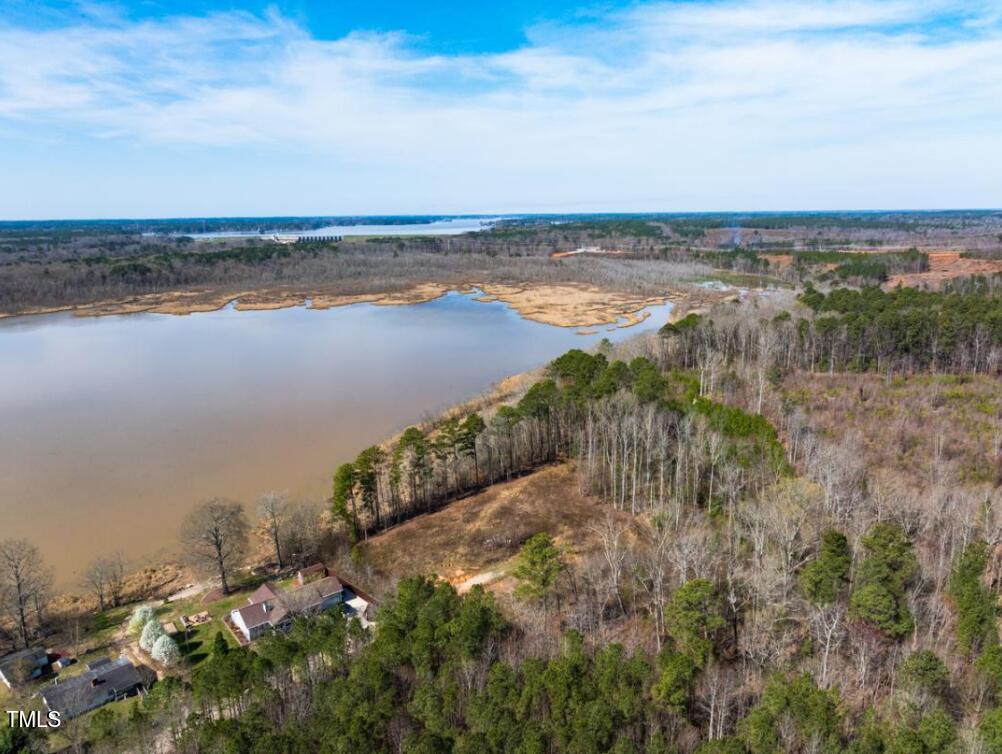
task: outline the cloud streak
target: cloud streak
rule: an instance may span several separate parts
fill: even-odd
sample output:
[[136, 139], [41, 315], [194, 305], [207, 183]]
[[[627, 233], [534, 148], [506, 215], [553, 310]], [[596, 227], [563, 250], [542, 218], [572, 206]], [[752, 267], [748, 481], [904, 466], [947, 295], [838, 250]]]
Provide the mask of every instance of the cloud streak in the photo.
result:
[[[323, 42], [286, 17], [236, 12], [135, 23], [114, 16], [41, 30], [0, 25], [0, 126], [23, 136], [38, 127], [62, 129], [112, 143], [254, 150], [294, 150], [322, 155], [375, 192], [379, 181], [399, 173], [397, 206], [413, 206], [414, 192], [436, 187], [430, 196], [445, 209], [475, 190], [484, 198], [476, 209], [531, 209], [565, 201], [578, 208], [669, 209], [796, 206], [804, 200], [828, 207], [1002, 203], [991, 181], [1002, 166], [1002, 37], [996, 4], [864, 0], [812, 3], [787, 0], [736, 0], [729, 2], [651, 3], [616, 12], [588, 25], [544, 25], [528, 30], [526, 46], [500, 54], [443, 55], [418, 52], [404, 34], [356, 34]], [[928, 164], [927, 181], [964, 182], [966, 188], [915, 193], [916, 161]], [[393, 195], [373, 212], [394, 210]]]

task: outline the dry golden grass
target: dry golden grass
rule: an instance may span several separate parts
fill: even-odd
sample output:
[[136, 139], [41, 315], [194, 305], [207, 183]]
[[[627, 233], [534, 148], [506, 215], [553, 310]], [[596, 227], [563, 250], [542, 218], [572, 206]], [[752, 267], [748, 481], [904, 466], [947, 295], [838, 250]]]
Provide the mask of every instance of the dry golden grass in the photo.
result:
[[[611, 510], [608, 506], [579, 493], [575, 471], [569, 463], [547, 467], [518, 479], [498, 484], [487, 490], [451, 504], [436, 512], [415, 518], [373, 538], [360, 547], [365, 559], [378, 570], [389, 575], [437, 574], [453, 583], [459, 583], [488, 569], [505, 570], [505, 565], [518, 551], [523, 542], [535, 533], [546, 532], [552, 536], [570, 560], [598, 547], [595, 527], [601, 525]], [[641, 525], [626, 514], [620, 514], [624, 523], [634, 526]]]

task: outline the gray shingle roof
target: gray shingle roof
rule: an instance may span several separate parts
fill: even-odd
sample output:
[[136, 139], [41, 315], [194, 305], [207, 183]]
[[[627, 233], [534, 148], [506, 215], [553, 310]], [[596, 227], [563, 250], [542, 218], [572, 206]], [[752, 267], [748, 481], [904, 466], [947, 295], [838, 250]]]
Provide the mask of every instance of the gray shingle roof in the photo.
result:
[[12, 668], [16, 663], [25, 659], [36, 665], [43, 664], [43, 661], [47, 661], [47, 654], [45, 650], [34, 646], [33, 648], [25, 649], [0, 657], [0, 671], [6, 672], [8, 668]]
[[117, 659], [92, 663], [85, 672], [43, 689], [40, 693], [47, 706], [51, 709], [60, 711], [66, 717], [71, 718], [126, 694], [143, 685], [143, 681], [137, 669], [125, 656]]

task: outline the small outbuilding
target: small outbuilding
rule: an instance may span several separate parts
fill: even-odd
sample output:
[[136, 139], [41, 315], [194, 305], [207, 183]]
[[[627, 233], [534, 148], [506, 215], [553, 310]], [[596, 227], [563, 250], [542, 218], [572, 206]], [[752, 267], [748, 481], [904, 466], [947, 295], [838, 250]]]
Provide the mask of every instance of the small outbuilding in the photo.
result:
[[44, 649], [37, 647], [33, 647], [0, 657], [0, 680], [10, 689], [28, 680], [40, 677], [49, 664], [48, 655]]

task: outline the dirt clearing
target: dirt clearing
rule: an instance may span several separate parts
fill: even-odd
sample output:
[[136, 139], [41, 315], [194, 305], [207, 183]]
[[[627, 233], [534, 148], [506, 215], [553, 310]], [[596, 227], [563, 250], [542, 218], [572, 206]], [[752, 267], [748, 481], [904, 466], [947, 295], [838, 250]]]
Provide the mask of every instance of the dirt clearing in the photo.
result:
[[895, 275], [889, 278], [885, 285], [888, 290], [899, 285], [905, 287], [926, 287], [932, 289], [938, 289], [946, 282], [957, 278], [1002, 273], [1002, 261], [962, 257], [960, 253], [955, 251], [941, 251], [937, 252], [928, 252], [929, 270], [925, 272]]

